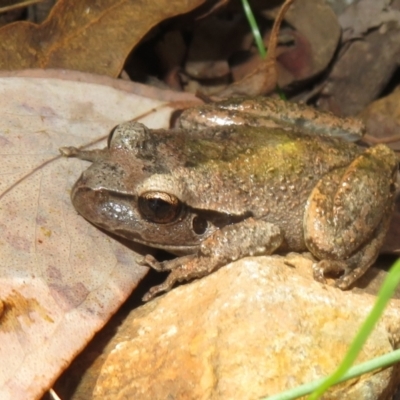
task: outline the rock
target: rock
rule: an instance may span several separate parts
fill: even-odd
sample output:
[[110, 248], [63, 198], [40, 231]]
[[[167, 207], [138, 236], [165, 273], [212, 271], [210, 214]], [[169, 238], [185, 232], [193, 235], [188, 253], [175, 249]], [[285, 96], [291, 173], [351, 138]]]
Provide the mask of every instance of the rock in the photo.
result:
[[[375, 296], [363, 293], [347, 292], [313, 281], [311, 269], [312, 261], [299, 255], [290, 254], [286, 259], [280, 256], [247, 258], [231, 264], [205, 278], [183, 285], [131, 312], [103, 354], [95, 363], [96, 385], [87, 393], [73, 398], [116, 399], [255, 399], [273, 394], [322, 377], [332, 372], [342, 359], [355, 334], [374, 303]], [[392, 367], [331, 388], [327, 399], [381, 399], [390, 394], [400, 379], [398, 369]], [[398, 337], [400, 321], [399, 300], [393, 300], [367, 342], [356, 363], [360, 363], [372, 358], [392, 351]]]

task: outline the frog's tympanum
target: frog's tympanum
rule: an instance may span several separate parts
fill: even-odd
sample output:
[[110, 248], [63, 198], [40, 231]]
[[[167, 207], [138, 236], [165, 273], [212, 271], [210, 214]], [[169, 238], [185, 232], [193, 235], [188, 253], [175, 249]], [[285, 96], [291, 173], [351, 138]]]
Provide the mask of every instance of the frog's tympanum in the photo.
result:
[[64, 154], [93, 162], [72, 188], [72, 203], [80, 214], [95, 225], [122, 237], [171, 252], [181, 257], [159, 263], [151, 256], [145, 256], [142, 262], [160, 271], [171, 270], [165, 283], [151, 289], [146, 299], [171, 288], [175, 282], [204, 276], [229, 262], [246, 256], [292, 251], [309, 251], [318, 261], [314, 267], [314, 278], [323, 282], [326, 274], [334, 275], [338, 288], [346, 289], [375, 261], [389, 226], [394, 200], [397, 161], [393, 152], [383, 144], [366, 149], [332, 135], [358, 138], [350, 122], [305, 107], [270, 99], [246, 99], [208, 105], [194, 111], [186, 111], [181, 118], [181, 127], [169, 130], [151, 130], [136, 121], [119, 124], [110, 135], [107, 149], [87, 151], [72, 148], [61, 149]]

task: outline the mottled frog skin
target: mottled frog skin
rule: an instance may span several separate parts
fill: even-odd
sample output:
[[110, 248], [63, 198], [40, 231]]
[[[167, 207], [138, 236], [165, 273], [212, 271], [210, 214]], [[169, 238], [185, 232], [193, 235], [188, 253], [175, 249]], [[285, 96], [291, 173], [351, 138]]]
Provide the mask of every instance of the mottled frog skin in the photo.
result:
[[[119, 124], [110, 135], [108, 147], [102, 150], [85, 151], [74, 148], [62, 148], [63, 154], [91, 161], [92, 165], [85, 171], [73, 187], [71, 197], [76, 210], [90, 222], [117, 235], [153, 247], [165, 249], [181, 257], [159, 263], [151, 256], [144, 257], [143, 263], [159, 270], [171, 270], [167, 280], [154, 288], [145, 296], [146, 301], [161, 291], [169, 290], [175, 282], [204, 276], [229, 262], [246, 256], [291, 251], [309, 251], [319, 261], [314, 264], [314, 277], [324, 283], [326, 273], [334, 274], [337, 287], [348, 288], [376, 259], [388, 228], [393, 207], [397, 161], [393, 152], [383, 145], [367, 148], [333, 137], [317, 128], [313, 130], [311, 119], [301, 116], [294, 122], [263, 116], [261, 123], [253, 114], [247, 118], [241, 114], [243, 105], [255, 99], [232, 103], [242, 107], [238, 112], [231, 108], [226, 114], [226, 103], [204, 106], [220, 126], [202, 127], [197, 120], [190, 129], [191, 114], [205, 115], [204, 108], [186, 111], [181, 120], [182, 128], [166, 130], [151, 130], [133, 121]], [[275, 100], [260, 99], [255, 109], [273, 107], [298, 107]], [[302, 106], [302, 111], [323, 119], [331, 116]], [[340, 124], [340, 119], [333, 117], [335, 126]], [[343, 119], [343, 125], [345, 129], [349, 121]], [[241, 125], [234, 122], [245, 119]]]

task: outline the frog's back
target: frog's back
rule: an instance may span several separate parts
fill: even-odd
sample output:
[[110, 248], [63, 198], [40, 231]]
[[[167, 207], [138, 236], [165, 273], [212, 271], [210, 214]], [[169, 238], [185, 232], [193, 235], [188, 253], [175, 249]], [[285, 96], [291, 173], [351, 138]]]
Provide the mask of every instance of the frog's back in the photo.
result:
[[357, 146], [339, 139], [304, 135], [300, 135], [280, 129], [229, 127], [225, 128], [215, 128], [187, 137], [178, 154], [182, 164], [175, 171], [185, 183], [187, 204], [194, 209], [210, 210], [233, 215], [250, 215], [276, 223], [293, 238], [289, 246], [293, 250], [302, 250], [304, 246], [303, 239], [303, 215], [307, 198], [319, 179], [333, 169], [344, 168], [363, 150]]
[[363, 150], [359, 147], [339, 139], [315, 136], [301, 135], [281, 129], [269, 129], [254, 127], [228, 127], [209, 129], [200, 136], [188, 137], [180, 151], [181, 165], [178, 169], [182, 179], [185, 180], [188, 191], [192, 193], [191, 206], [195, 208], [208, 209], [219, 209], [231, 214], [241, 214], [250, 210], [256, 216], [264, 215], [279, 207], [287, 207], [296, 202], [305, 202], [309, 193], [319, 179], [333, 169], [345, 167]]

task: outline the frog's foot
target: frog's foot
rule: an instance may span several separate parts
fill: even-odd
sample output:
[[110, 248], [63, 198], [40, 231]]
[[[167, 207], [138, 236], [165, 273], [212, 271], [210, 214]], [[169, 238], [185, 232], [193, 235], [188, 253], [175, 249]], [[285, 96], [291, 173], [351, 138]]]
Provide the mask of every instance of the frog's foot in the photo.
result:
[[[345, 261], [327, 260], [323, 260], [317, 263], [313, 264], [313, 276], [315, 280], [322, 283], [326, 283], [326, 275], [332, 275], [332, 277], [340, 275], [338, 278], [334, 278], [334, 286], [344, 290], [348, 289], [358, 278], [362, 276], [375, 260], [377, 256], [375, 256], [369, 263], [361, 264], [358, 268], [352, 259]], [[356, 259], [359, 260], [358, 254]]]
[[[317, 263], [313, 264], [313, 276], [315, 280], [322, 283], [326, 283], [326, 275], [332, 275], [332, 277], [339, 276], [337, 279], [336, 277], [333, 285], [343, 290], [349, 289], [350, 286], [360, 277], [361, 277], [374, 261], [374, 259], [369, 263], [365, 264], [361, 267], [357, 267], [355, 262], [351, 259], [346, 261], [327, 260], [323, 260]], [[359, 261], [359, 256], [355, 258]]]
[[161, 284], [153, 287], [146, 293], [142, 299], [144, 301], [148, 301], [155, 297], [157, 294], [171, 290], [175, 283], [176, 283], [202, 277], [207, 275], [220, 266], [214, 260], [210, 260], [209, 257], [198, 257], [196, 254], [180, 257], [176, 259], [160, 263], [154, 259], [154, 257], [148, 255], [142, 260], [145, 260], [147, 265], [159, 271], [164, 271], [168, 269], [172, 269], [166, 280]]
[[317, 281], [321, 283], [326, 283], [326, 275], [330, 274], [337, 275], [342, 274], [346, 267], [346, 262], [327, 260], [322, 260], [312, 265], [313, 273], [313, 278]]

